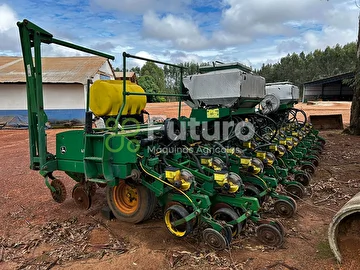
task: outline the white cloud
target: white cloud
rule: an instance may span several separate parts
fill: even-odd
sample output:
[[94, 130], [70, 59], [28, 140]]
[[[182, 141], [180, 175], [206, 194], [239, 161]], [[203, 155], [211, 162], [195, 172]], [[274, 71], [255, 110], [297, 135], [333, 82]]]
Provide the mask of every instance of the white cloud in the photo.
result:
[[0, 5], [0, 32], [5, 32], [13, 28], [15, 28], [17, 20], [16, 17], [15, 13], [10, 7], [5, 4], [1, 4], [3, 5]]
[[304, 34], [304, 45], [305, 51], [309, 52], [318, 49], [323, 49], [328, 46], [332, 47], [338, 44], [344, 44], [355, 41], [356, 37], [356, 31], [351, 29], [341, 30], [340, 29], [330, 26], [323, 29], [322, 33], [314, 32], [308, 32]]
[[55, 57], [55, 56], [59, 57], [63, 57], [82, 56], [89, 56], [90, 54], [85, 53], [78, 50], [72, 49], [67, 47], [61, 46], [54, 44], [43, 44], [41, 48], [42, 50], [42, 56], [51, 57]]
[[[136, 53], [133, 55], [140, 57], [153, 60], [159, 60], [157, 56], [149, 53], [145, 51], [140, 51]], [[129, 66], [139, 66], [141, 68], [146, 62], [147, 61], [131, 58], [129, 60]]]
[[298, 21], [299, 25], [297, 25], [300, 33], [296, 36], [290, 36], [279, 41], [277, 46], [279, 52], [288, 52], [288, 53], [305, 51], [307, 53], [316, 49], [324, 49], [328, 46], [332, 47], [337, 44], [344, 45], [357, 39], [357, 30], [359, 10], [355, 5], [354, 2], [344, 1], [334, 1], [331, 6], [321, 12], [323, 20], [317, 21], [314, 19], [307, 21]]
[[298, 1], [268, 0], [254, 0], [248, 1], [224, 0], [223, 2], [227, 7], [223, 10], [221, 22], [222, 30], [218, 33], [214, 33], [214, 37], [220, 34], [223, 38], [217, 39], [220, 44], [222, 40], [227, 44], [232, 44], [249, 42], [268, 36], [293, 36], [298, 32], [296, 28], [300, 28], [305, 23], [309, 21], [320, 20], [325, 16], [323, 10], [327, 10], [331, 5], [323, 1], [306, 0]]
[[15, 12], [6, 4], [0, 4], [0, 41], [1, 39], [0, 46], [0, 54], [2, 50], [7, 54], [12, 54], [20, 51], [19, 34], [18, 29], [16, 25], [17, 21], [17, 16]]
[[151, 38], [155, 38], [161, 40], [170, 40], [178, 48], [186, 50], [192, 50], [200, 48], [208, 47], [208, 40], [201, 34], [200, 30], [196, 24], [190, 19], [186, 19], [182, 18], [169, 14], [161, 18], [157, 16], [154, 12], [150, 11], [145, 14], [143, 18], [143, 33], [145, 37]]
[[199, 63], [202, 62], [203, 56], [201, 52], [197, 53], [186, 53], [182, 51], [177, 51], [171, 50], [173, 51], [166, 51], [164, 54], [164, 56], [167, 62], [178, 64], [180, 63], [189, 62]]

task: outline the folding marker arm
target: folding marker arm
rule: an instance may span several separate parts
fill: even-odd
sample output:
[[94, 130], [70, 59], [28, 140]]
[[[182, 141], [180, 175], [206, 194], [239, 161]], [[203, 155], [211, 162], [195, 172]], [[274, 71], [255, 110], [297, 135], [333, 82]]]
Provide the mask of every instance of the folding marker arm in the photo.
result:
[[28, 118], [29, 130], [30, 160], [30, 168], [36, 170], [42, 170], [45, 163], [46, 163], [48, 154], [47, 153], [45, 128], [46, 116], [44, 111], [42, 77], [41, 50], [41, 43], [51, 44], [52, 43], [87, 53], [114, 60], [114, 56], [80, 46], [53, 38], [53, 35], [36, 25], [25, 19], [21, 22], [17, 23], [19, 30], [26, 77], [27, 93]]

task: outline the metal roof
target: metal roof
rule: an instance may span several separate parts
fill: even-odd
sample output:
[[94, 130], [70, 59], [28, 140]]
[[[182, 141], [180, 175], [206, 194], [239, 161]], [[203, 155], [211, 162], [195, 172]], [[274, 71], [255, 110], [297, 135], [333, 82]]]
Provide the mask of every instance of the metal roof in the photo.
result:
[[[95, 75], [107, 60], [107, 59], [100, 57], [42, 57], [42, 79], [44, 83], [76, 83], [85, 84], [87, 80]], [[23, 57], [16, 57], [0, 56], [0, 83], [25, 83], [26, 81], [23, 61]]]
[[315, 85], [320, 85], [328, 83], [336, 82], [337, 81], [341, 81], [345, 79], [353, 78], [355, 76], [355, 72], [349, 72], [347, 73], [339, 74], [331, 77], [320, 79], [304, 83], [304, 86]]
[[[122, 79], [123, 77], [123, 73], [121, 70], [120, 72], [118, 71], [113, 73], [115, 73], [115, 78], [118, 79]], [[126, 78], [130, 78], [134, 76], [135, 74], [135, 72], [126, 72]]]

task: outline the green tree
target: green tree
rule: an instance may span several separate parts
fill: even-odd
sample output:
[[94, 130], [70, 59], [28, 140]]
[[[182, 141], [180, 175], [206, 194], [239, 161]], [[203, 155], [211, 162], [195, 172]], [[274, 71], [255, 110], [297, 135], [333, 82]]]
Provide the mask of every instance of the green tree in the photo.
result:
[[324, 50], [317, 49], [313, 52], [306, 54], [302, 52], [299, 54], [293, 53], [281, 58], [279, 62], [274, 64], [263, 64], [261, 68], [255, 72], [264, 77], [267, 82], [287, 81], [288, 80], [301, 87], [305, 82], [332, 76], [352, 71], [355, 69], [356, 61], [356, 46], [355, 42], [352, 42], [341, 47], [338, 43], [334, 48], [328, 47]]
[[158, 93], [164, 93], [165, 91], [165, 78], [163, 69], [157, 66], [155, 63], [151, 62], [146, 62], [144, 66], [141, 68], [140, 72], [140, 76], [149, 76], [153, 77], [154, 80], [156, 85], [158, 86]]
[[[160, 90], [155, 80], [152, 76], [148, 75], [143, 75], [145, 76], [141, 76], [138, 80], [138, 84], [144, 89], [146, 93], [159, 93], [160, 91]], [[149, 103], [154, 102], [161, 102], [165, 101], [165, 98], [160, 96], [147, 96], [147, 100]]]
[[137, 77], [138, 76], [139, 78], [140, 74], [140, 67], [138, 66], [134, 67], [133, 66], [130, 70], [130, 71], [135, 73]]

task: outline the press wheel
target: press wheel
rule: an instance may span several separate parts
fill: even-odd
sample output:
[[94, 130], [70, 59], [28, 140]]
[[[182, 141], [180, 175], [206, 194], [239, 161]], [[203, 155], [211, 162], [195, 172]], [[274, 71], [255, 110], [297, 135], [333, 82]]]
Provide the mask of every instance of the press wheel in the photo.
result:
[[301, 170], [302, 170], [309, 173], [311, 175], [313, 175], [314, 174], [316, 169], [315, 170], [315, 166], [311, 163], [312, 164], [304, 164], [301, 166]]
[[144, 186], [141, 185], [133, 186], [128, 185], [125, 181], [120, 181], [118, 185], [113, 187], [107, 186], [106, 192], [108, 205], [114, 215], [118, 220], [133, 223], [138, 223], [144, 220], [148, 217], [149, 212], [148, 211], [150, 205], [154, 204], [154, 200], [150, 193], [151, 191]]
[[287, 200], [280, 199], [274, 202], [274, 209], [277, 214], [283, 217], [289, 218], [293, 216], [296, 210], [295, 205]]
[[316, 167], [318, 167], [320, 162], [319, 156], [318, 158], [315, 154], [314, 157], [307, 160], [309, 161]]
[[85, 186], [79, 183], [75, 185], [72, 192], [72, 197], [77, 205], [81, 208], [86, 210], [90, 208], [91, 204], [91, 195], [86, 190]]
[[311, 148], [311, 149], [317, 151], [320, 155], [323, 151], [323, 147], [318, 144], [314, 144]]
[[282, 234], [276, 227], [269, 224], [262, 224], [257, 227], [256, 232], [257, 237], [259, 241], [266, 245], [271, 246], [277, 247], [281, 245], [283, 242], [283, 238]]
[[229, 246], [232, 241], [233, 237], [232, 234], [232, 230], [231, 228], [226, 226], [226, 227], [223, 228], [220, 233], [224, 236], [227, 242], [227, 246]]
[[64, 202], [66, 198], [67, 194], [65, 184], [64, 186], [63, 182], [58, 179], [53, 179], [50, 185], [55, 189], [55, 191], [51, 191], [52, 198], [53, 198], [55, 202], [60, 203]]
[[285, 189], [289, 195], [296, 199], [303, 198], [305, 194], [305, 190], [304, 186], [300, 183], [293, 183], [285, 186]]
[[246, 196], [253, 197], [257, 198], [260, 204], [265, 201], [265, 198], [262, 198], [260, 195], [261, 192], [260, 189], [253, 184], [251, 183], [245, 183], [244, 186], [244, 195]]
[[326, 141], [324, 139], [320, 138], [319, 139], [318, 137], [317, 142], [319, 142], [321, 145], [323, 149], [326, 143]]
[[[182, 207], [183, 207], [185, 206], [181, 203], [177, 201], [168, 201], [163, 208], [163, 212], [165, 215], [166, 210], [170, 207], [174, 205], [178, 205]], [[199, 224], [200, 218], [199, 216], [191, 220], [193, 228], [193, 229]], [[188, 208], [187, 211], [189, 212]], [[186, 207], [185, 208], [186, 210]]]
[[212, 228], [206, 228], [203, 232], [203, 238], [204, 240], [212, 249], [217, 250], [223, 250], [227, 248], [228, 246], [228, 241], [221, 233], [217, 231]]
[[297, 210], [297, 203], [292, 197], [288, 197], [288, 201], [292, 204], [294, 208], [294, 211], [296, 214]]
[[[220, 221], [224, 221], [227, 223], [238, 219], [240, 217], [239, 216], [233, 209], [229, 208], [220, 208], [213, 214], [213, 218], [216, 220]], [[242, 230], [242, 223], [238, 223], [231, 226], [231, 233], [232, 237], [236, 237]]]
[[269, 224], [275, 227], [276, 227], [283, 237], [285, 236], [285, 230], [284, 226], [280, 221], [276, 220], [273, 221]]
[[308, 186], [310, 182], [311, 178], [311, 177], [308, 173], [304, 172], [300, 172], [295, 175], [295, 181], [299, 182], [300, 183], [304, 186]]
[[211, 207], [210, 211], [212, 215], [218, 210], [222, 208], [228, 208], [232, 209], [232, 208], [229, 204], [221, 202], [217, 202], [219, 203], [212, 204]]
[[177, 237], [181, 238], [186, 236], [190, 233], [191, 233], [193, 229], [191, 221], [186, 221], [183, 223], [178, 225], [174, 225], [174, 221], [175, 222], [184, 218], [189, 215], [189, 213], [183, 206], [176, 204], [175, 204], [171, 206], [165, 211], [164, 219], [166, 226], [170, 233]]

